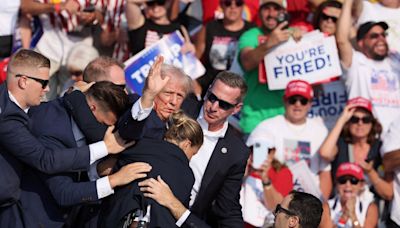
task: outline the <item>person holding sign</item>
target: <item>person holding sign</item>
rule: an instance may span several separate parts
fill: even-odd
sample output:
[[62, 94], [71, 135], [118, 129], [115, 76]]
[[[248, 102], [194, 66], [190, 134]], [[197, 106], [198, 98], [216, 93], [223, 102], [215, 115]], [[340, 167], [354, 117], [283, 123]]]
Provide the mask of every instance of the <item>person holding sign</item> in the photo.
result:
[[377, 119], [380, 121], [383, 127], [383, 134], [387, 131], [389, 126], [400, 113], [400, 53], [396, 52], [389, 52], [389, 48], [386, 36], [389, 27], [387, 23], [371, 21], [365, 23], [360, 26], [357, 31], [356, 41], [359, 52], [352, 47], [350, 40], [351, 14], [352, 10], [353, 0], [346, 0], [343, 5], [342, 12], [339, 18], [336, 36], [337, 44], [342, 65], [345, 71], [343, 75], [349, 97], [350, 98], [361, 96], [371, 100], [372, 104], [372, 111]]
[[[249, 30], [242, 35], [239, 40], [239, 52], [240, 64], [245, 72], [244, 77], [249, 88], [249, 92], [244, 101], [243, 109], [241, 115], [240, 125], [244, 133], [248, 134], [262, 121], [267, 118], [273, 117], [284, 112], [284, 106], [281, 98], [283, 94], [283, 90], [272, 91], [268, 90], [265, 85], [261, 84], [258, 80], [259, 70], [258, 66], [270, 49], [288, 40], [292, 33], [287, 29], [288, 21], [280, 21], [280, 19], [284, 19], [286, 14], [282, 1], [278, 0], [262, 0], [259, 10], [259, 15], [262, 23], [261, 27], [257, 27]], [[260, 42], [260, 39], [266, 36], [267, 41], [263, 43]]]
[[290, 168], [300, 162], [306, 163], [303, 167], [308, 168], [306, 173], [310, 173], [310, 181], [300, 182], [300, 178], [295, 174], [299, 173], [292, 170], [294, 186], [294, 189], [301, 189], [304, 191], [311, 191], [312, 188], [319, 188], [324, 199], [328, 199], [331, 192], [332, 186], [330, 172], [330, 164], [320, 157], [318, 151], [320, 146], [328, 133], [326, 128], [322, 122], [318, 119], [307, 118], [307, 114], [311, 107], [311, 101], [313, 97], [313, 89], [309, 83], [301, 80], [293, 80], [287, 86], [283, 98], [285, 113], [261, 122], [250, 135], [246, 144], [252, 146], [259, 141], [268, 140], [276, 150], [275, 158], [281, 162], [286, 164]]
[[[195, 47], [191, 42], [187, 30], [177, 22], [169, 20], [167, 13], [171, 3], [171, 0], [128, 0], [126, 6], [126, 15], [128, 26], [129, 47], [132, 55], [134, 55], [155, 43], [165, 35], [179, 30], [185, 38], [185, 43], [182, 48], [182, 53], [191, 52], [195, 53]], [[140, 5], [144, 5], [144, 15], [141, 11]]]

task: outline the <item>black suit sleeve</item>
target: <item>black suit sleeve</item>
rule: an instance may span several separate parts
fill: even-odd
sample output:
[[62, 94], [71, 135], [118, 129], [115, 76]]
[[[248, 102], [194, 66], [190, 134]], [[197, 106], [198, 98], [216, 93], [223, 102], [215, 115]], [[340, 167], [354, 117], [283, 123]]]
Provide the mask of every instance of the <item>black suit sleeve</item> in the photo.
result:
[[195, 214], [191, 213], [190, 214], [181, 227], [184, 228], [212, 228], [207, 223], [196, 216]]
[[239, 202], [240, 196], [240, 191], [245, 170], [248, 155], [247, 151], [243, 151], [243, 157], [235, 165], [231, 167], [229, 174], [226, 178], [216, 198], [212, 208], [213, 215], [217, 217], [218, 227], [235, 228], [243, 228], [244, 224], [242, 216], [241, 206]]
[[62, 172], [70, 170], [86, 170], [89, 168], [90, 158], [89, 147], [85, 146], [77, 148], [69, 149], [52, 150], [45, 147], [42, 144], [27, 128], [17, 117], [13, 118], [10, 117], [6, 120], [2, 119], [0, 122], [0, 144], [4, 146], [5, 150], [21, 161], [45, 173], [53, 173]]

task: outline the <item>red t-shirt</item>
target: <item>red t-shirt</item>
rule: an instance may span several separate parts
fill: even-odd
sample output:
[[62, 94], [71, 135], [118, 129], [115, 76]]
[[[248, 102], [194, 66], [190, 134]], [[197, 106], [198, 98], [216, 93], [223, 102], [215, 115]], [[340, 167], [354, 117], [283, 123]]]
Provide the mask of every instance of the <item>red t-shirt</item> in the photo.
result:
[[274, 169], [270, 168], [268, 172], [268, 177], [269, 177], [274, 188], [284, 197], [290, 193], [293, 189], [293, 177], [291, 172], [289, 168], [285, 167], [286, 168], [282, 168], [278, 173]]

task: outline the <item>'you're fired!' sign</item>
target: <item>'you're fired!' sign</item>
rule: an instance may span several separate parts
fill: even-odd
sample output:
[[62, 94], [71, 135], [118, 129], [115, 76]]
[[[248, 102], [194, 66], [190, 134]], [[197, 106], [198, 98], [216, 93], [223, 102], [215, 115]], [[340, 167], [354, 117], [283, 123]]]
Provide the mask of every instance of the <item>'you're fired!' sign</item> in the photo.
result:
[[312, 84], [328, 80], [342, 75], [335, 38], [332, 36], [326, 37], [318, 31], [315, 31], [305, 35], [298, 43], [291, 39], [288, 41], [278, 46], [268, 53], [264, 58], [268, 82], [268, 86], [270, 90], [285, 89], [287, 83], [292, 80], [299, 79], [307, 81]]

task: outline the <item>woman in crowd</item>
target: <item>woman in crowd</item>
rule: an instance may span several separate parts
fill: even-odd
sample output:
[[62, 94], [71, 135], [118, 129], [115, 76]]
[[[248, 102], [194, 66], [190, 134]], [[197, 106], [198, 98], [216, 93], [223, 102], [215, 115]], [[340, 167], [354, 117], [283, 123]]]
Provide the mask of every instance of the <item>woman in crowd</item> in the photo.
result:
[[336, 175], [336, 184], [337, 194], [334, 198], [329, 200], [327, 204], [324, 205], [324, 209], [329, 210], [330, 214], [322, 219], [320, 227], [357, 228], [370, 228], [377, 227], [378, 221], [378, 210], [377, 206], [373, 201], [361, 197], [360, 194], [363, 188], [363, 171], [360, 166], [359, 166], [354, 163], [342, 163], [337, 170]]
[[370, 101], [362, 97], [357, 97], [349, 100], [341, 115], [338, 119], [334, 127], [320, 148], [320, 155], [325, 159], [332, 162], [332, 176], [334, 177], [340, 164], [346, 162], [354, 162], [358, 164], [362, 167], [370, 185], [374, 187], [376, 193], [385, 199], [390, 199], [393, 194], [393, 190], [391, 185], [380, 177], [378, 170], [382, 163], [380, 153], [380, 148], [382, 144], [380, 137], [382, 131], [382, 127], [378, 120], [372, 115], [372, 105]]
[[342, 3], [338, 1], [334, 0], [332, 1], [326, 1], [320, 4], [316, 10], [314, 14], [314, 19], [313, 21], [314, 29], [318, 29], [322, 32], [329, 36], [335, 34], [336, 30], [336, 23], [341, 11], [342, 5]]
[[[141, 140], [133, 147], [124, 152], [118, 159], [117, 165], [116, 169], [128, 164], [138, 161], [146, 162], [153, 167], [146, 177], [154, 177], [161, 176], [165, 182], [169, 184], [175, 196], [188, 208], [191, 192], [194, 181], [194, 175], [189, 165], [189, 161], [194, 154], [196, 154], [203, 142], [203, 134], [200, 125], [194, 120], [188, 117], [181, 111], [176, 113], [172, 114], [168, 122], [168, 129], [163, 140], [145, 138]], [[140, 191], [136, 181], [128, 185], [117, 190], [113, 196], [108, 199], [103, 203], [100, 218], [101, 227], [121, 227], [128, 223], [133, 213], [138, 209], [146, 211], [146, 205], [151, 205], [151, 216], [150, 227], [175, 227], [175, 220], [171, 213], [166, 209], [153, 201], [149, 201], [145, 199]]]

